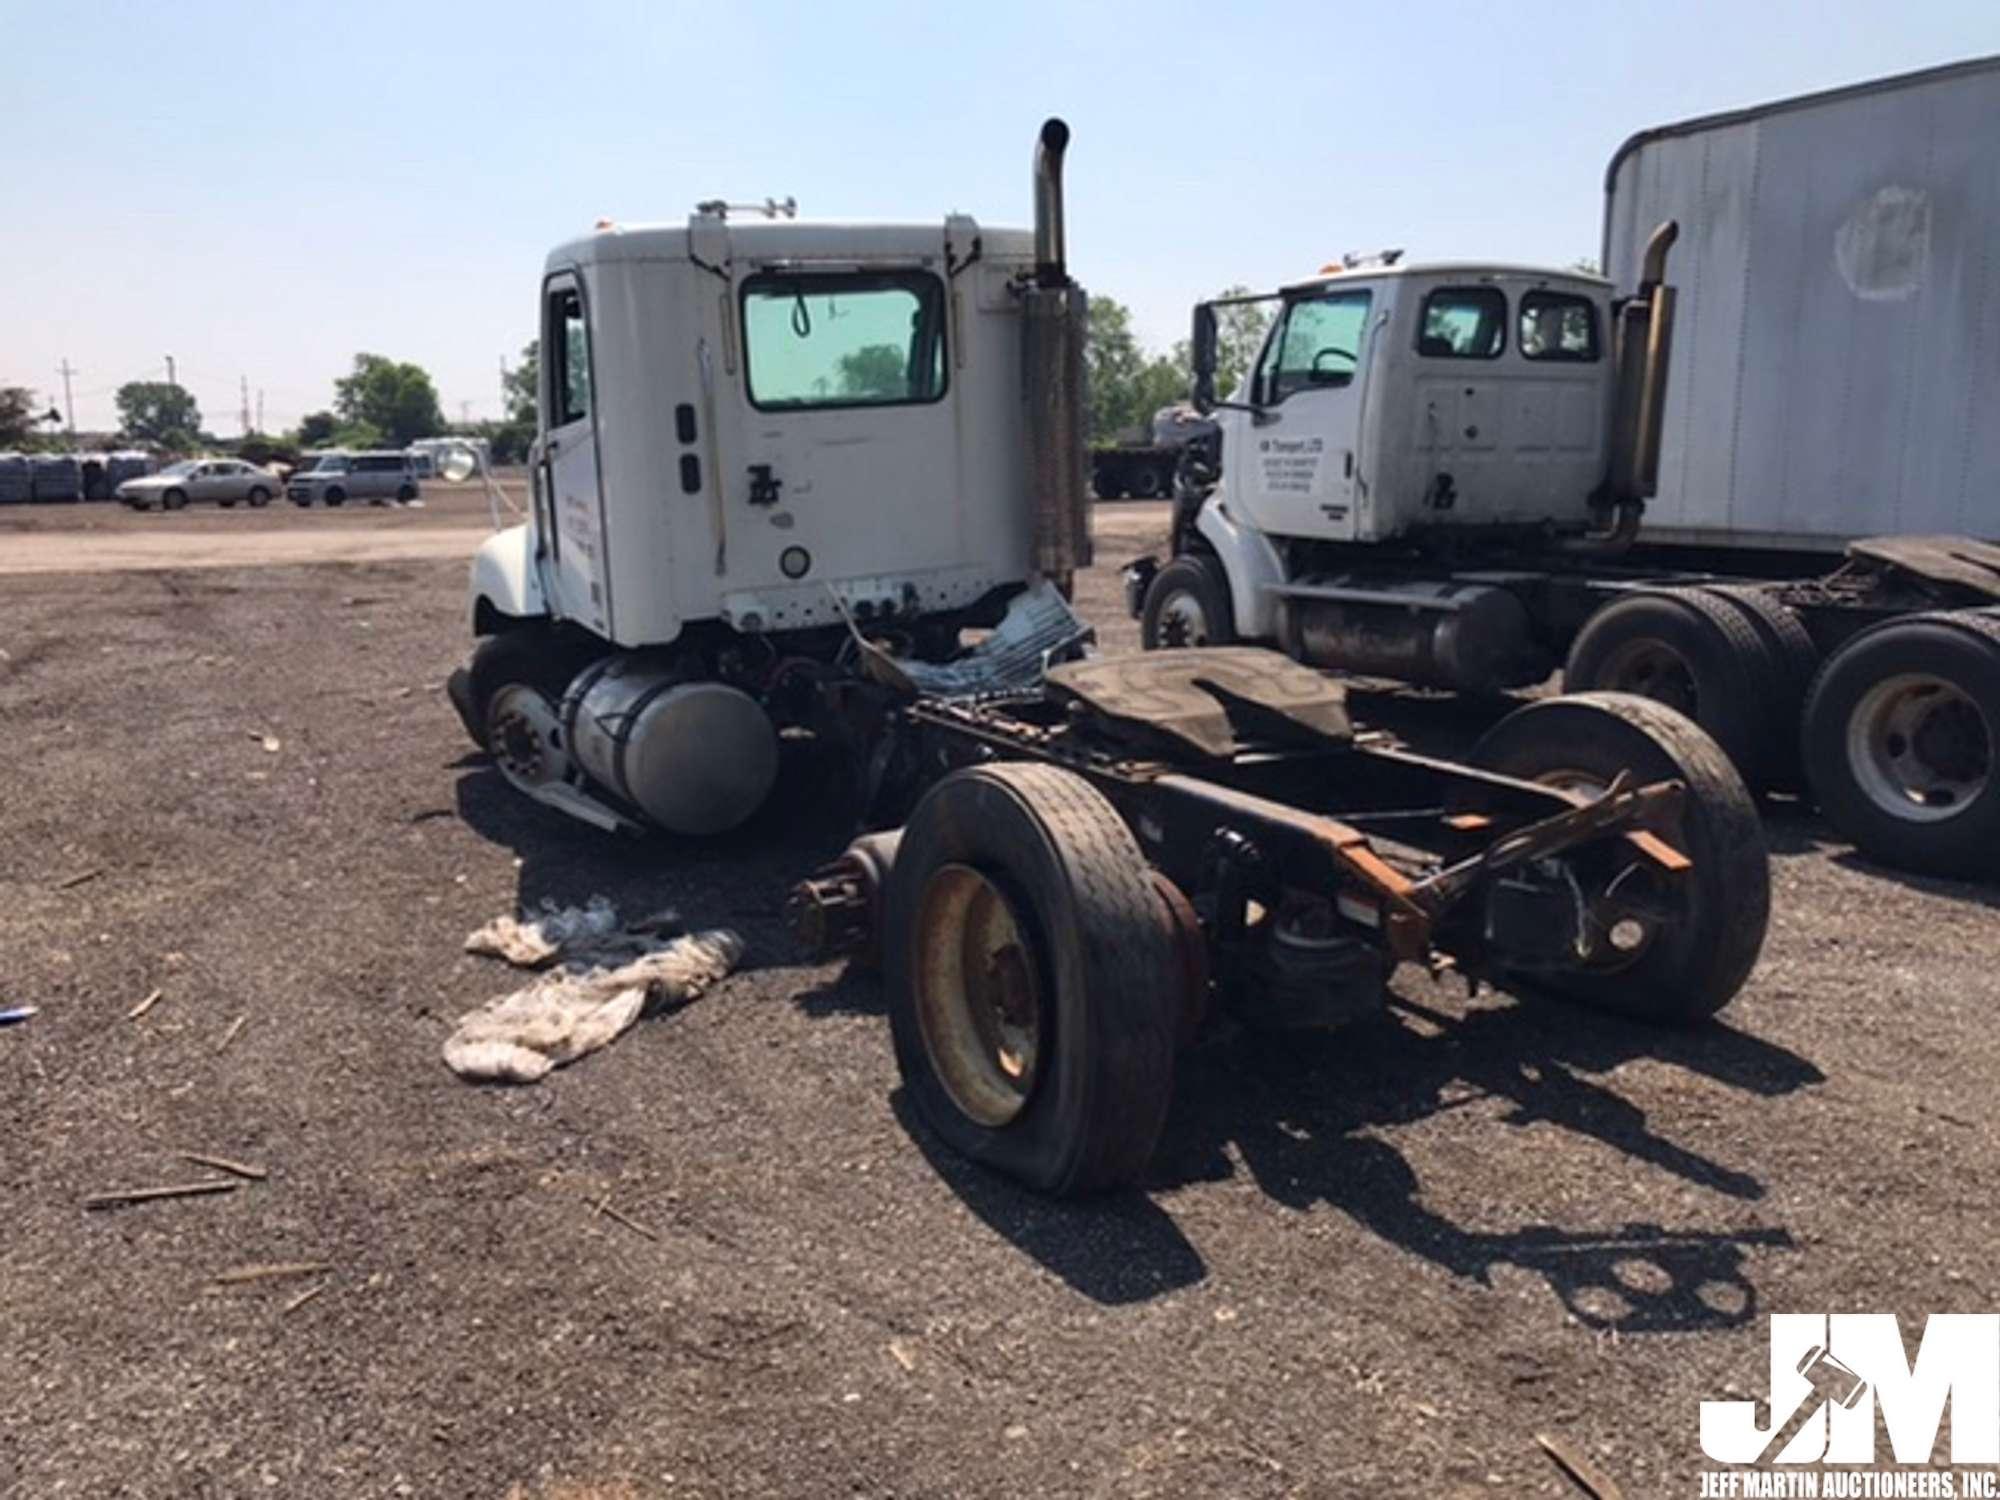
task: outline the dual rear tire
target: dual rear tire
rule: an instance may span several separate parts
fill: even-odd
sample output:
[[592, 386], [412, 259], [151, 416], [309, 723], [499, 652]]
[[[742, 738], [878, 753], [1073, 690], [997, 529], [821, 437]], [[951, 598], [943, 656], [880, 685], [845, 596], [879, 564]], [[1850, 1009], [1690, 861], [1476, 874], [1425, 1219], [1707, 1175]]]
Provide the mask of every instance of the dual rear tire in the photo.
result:
[[1971, 877], [2000, 871], [2000, 608], [1910, 615], [1881, 624], [1857, 635], [1831, 657], [1813, 684], [1804, 713], [1803, 749], [1810, 786], [1827, 820], [1873, 859], [1931, 874]]

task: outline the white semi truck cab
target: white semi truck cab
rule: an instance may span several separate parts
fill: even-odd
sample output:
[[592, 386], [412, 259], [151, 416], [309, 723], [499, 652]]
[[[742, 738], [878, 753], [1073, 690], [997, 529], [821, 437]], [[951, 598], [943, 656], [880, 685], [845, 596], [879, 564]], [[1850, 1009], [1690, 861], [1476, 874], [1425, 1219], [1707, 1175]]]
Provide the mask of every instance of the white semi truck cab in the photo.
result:
[[452, 692], [468, 728], [524, 791], [597, 823], [625, 822], [633, 812], [675, 831], [712, 833], [750, 816], [774, 779], [786, 677], [830, 666], [864, 629], [916, 662], [948, 659], [964, 626], [991, 626], [1039, 579], [1061, 589], [1089, 557], [1080, 403], [1084, 297], [1065, 272], [1060, 175], [1068, 129], [1050, 120], [1036, 145], [1036, 228], [995, 228], [958, 214], [929, 223], [806, 223], [771, 205], [746, 214], [712, 202], [673, 226], [603, 225], [549, 254], [540, 286], [540, 415], [529, 520], [487, 539], [472, 569], [472, 620], [483, 646]]
[[[1488, 264], [1343, 266], [1270, 295], [1278, 310], [1246, 383], [1224, 401], [1214, 389], [1215, 305], [1196, 308], [1193, 333], [1195, 403], [1220, 423], [1221, 471], [1210, 486], [1177, 497], [1168, 560], [1140, 559], [1126, 569], [1127, 597], [1148, 649], [1258, 642], [1320, 669], [1483, 695], [1537, 685], [1561, 668], [1568, 692], [1625, 692], [1665, 702], [1708, 729], [1753, 787], [1812, 793], [1835, 826], [1880, 859], [1932, 873], [1981, 874], [2000, 868], [2000, 545], [1966, 536], [1859, 538], [1837, 553], [1782, 554], [1768, 544], [1784, 532], [1759, 511], [1739, 544], [1722, 528], [1651, 539], [1641, 520], [1658, 487], [1669, 388], [1679, 391], [1676, 471], [1683, 491], [1704, 439], [1688, 410], [1706, 411], [1718, 442], [1752, 443], [1732, 429], [1752, 407], [1720, 412], [1671, 369], [1676, 292], [1665, 278], [1679, 223], [1666, 219], [1647, 239], [1629, 297], [1593, 275]], [[1872, 331], [1883, 308], [1857, 297], [1850, 316]], [[1695, 227], [1707, 266], [1716, 232]]]

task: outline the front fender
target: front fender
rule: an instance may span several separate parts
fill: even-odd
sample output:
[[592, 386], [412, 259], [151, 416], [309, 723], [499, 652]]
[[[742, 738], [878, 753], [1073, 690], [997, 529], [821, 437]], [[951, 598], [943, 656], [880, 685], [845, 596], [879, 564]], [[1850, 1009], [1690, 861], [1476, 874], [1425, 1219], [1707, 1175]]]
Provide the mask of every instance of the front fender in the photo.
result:
[[493, 634], [508, 620], [546, 617], [548, 609], [535, 560], [530, 526], [523, 524], [499, 530], [481, 543], [471, 564], [470, 595], [474, 634]]
[[1277, 634], [1277, 587], [1286, 581], [1283, 563], [1269, 537], [1230, 515], [1218, 499], [1211, 497], [1203, 506], [1196, 520], [1196, 530], [1210, 543], [1229, 580], [1238, 637], [1246, 641], [1266, 639]]

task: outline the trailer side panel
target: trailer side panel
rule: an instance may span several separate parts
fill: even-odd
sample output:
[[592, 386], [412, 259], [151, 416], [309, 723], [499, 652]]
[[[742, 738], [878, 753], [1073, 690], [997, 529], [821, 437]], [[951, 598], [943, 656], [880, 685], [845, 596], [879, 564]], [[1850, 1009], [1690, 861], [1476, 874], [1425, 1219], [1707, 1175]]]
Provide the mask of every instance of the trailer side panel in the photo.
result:
[[1669, 216], [1683, 226], [1668, 272], [1681, 297], [1657, 498], [1648, 506], [1648, 536], [1661, 541], [1834, 550], [1853, 536], [1886, 533], [1955, 533], [2000, 538], [2000, 424], [1990, 420], [2000, 382], [2000, 180], [1989, 147], [2000, 112], [2000, 58], [1648, 132], [1621, 148], [1607, 177], [1604, 264], [1617, 286], [1632, 287], [1647, 234]]

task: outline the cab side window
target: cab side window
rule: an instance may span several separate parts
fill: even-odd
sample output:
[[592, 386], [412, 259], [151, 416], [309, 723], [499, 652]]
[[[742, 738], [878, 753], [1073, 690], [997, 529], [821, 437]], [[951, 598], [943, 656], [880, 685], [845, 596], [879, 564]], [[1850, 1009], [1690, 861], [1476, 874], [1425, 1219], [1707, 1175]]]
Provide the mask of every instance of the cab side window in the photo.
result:
[[591, 407], [590, 356], [587, 327], [581, 293], [575, 286], [558, 286], [548, 293], [545, 346], [548, 362], [549, 427], [560, 427], [589, 418]]
[[1425, 358], [1493, 359], [1504, 349], [1507, 306], [1504, 294], [1491, 287], [1447, 287], [1434, 290], [1425, 297], [1419, 324], [1417, 353]]
[[1372, 297], [1365, 289], [1330, 293], [1291, 302], [1266, 346], [1256, 379], [1253, 399], [1262, 405], [1273, 405], [1302, 390], [1350, 385], [1360, 364]]

